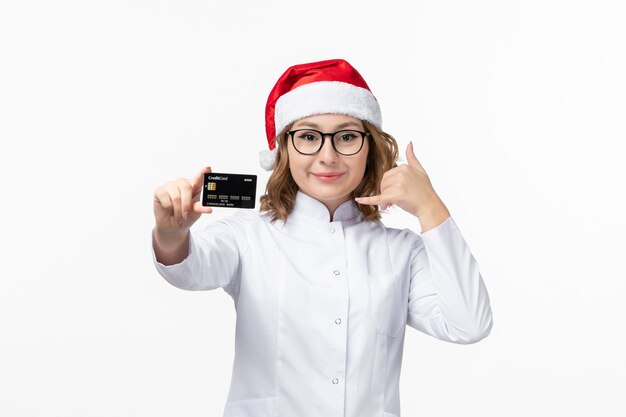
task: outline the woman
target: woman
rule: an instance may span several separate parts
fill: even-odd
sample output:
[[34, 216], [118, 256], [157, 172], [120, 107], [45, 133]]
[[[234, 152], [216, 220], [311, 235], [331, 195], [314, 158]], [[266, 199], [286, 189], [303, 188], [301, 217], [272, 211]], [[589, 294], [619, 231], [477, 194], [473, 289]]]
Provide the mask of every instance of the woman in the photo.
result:
[[[209, 290], [221, 287], [233, 298], [237, 312], [235, 357], [229, 395], [223, 415], [250, 417], [302, 417], [311, 416], [387, 417], [400, 415], [399, 380], [406, 325], [445, 341], [462, 344], [475, 343], [490, 334], [492, 319], [489, 297], [476, 262], [451, 215], [435, 192], [410, 143], [406, 150], [408, 165], [397, 166], [398, 147], [393, 137], [383, 132], [379, 105], [360, 74], [345, 60], [329, 60], [292, 66], [283, 74], [270, 94], [266, 108], [266, 131], [270, 150], [261, 153], [261, 165], [273, 171], [261, 200], [261, 213], [243, 209], [228, 218], [213, 222], [201, 230], [189, 230], [201, 214], [213, 211], [198, 202], [206, 167], [191, 180], [180, 178], [154, 190], [155, 227], [153, 231], [153, 259], [158, 272], [175, 287], [190, 290]], [[421, 235], [410, 229], [387, 228], [380, 221], [380, 210], [393, 204], [414, 215], [421, 227]]]

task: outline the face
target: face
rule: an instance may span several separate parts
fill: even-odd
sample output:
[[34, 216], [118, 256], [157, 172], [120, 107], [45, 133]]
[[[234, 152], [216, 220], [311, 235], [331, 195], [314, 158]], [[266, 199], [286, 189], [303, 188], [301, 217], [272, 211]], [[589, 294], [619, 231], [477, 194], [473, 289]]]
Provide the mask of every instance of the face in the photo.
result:
[[[287, 145], [290, 171], [300, 191], [322, 202], [329, 210], [331, 214], [342, 203], [350, 199], [352, 191], [359, 185], [364, 175], [368, 151], [368, 141], [366, 137], [362, 149], [356, 154], [348, 156], [339, 154], [333, 149], [330, 135], [325, 137], [323, 148], [315, 155], [303, 155], [294, 149], [291, 136], [289, 136]], [[347, 115], [329, 114], [320, 114], [297, 120], [290, 130], [310, 128], [326, 133], [330, 133], [346, 129], [365, 131], [363, 124], [359, 119]]]

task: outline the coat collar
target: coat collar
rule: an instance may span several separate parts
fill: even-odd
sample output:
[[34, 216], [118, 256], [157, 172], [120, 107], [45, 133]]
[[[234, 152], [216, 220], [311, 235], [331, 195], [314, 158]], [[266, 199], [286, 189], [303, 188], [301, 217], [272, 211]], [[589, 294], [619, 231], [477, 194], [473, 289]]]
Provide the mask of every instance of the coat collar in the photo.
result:
[[[310, 196], [300, 191], [297, 191], [295, 202], [292, 212], [289, 215], [289, 221], [294, 220], [298, 223], [302, 221], [308, 222], [325, 223], [330, 223], [330, 213], [326, 206], [321, 202]], [[361, 213], [358, 209], [355, 200], [351, 199], [338, 206], [333, 215], [333, 222], [349, 223], [350, 224], [359, 222], [361, 218]]]

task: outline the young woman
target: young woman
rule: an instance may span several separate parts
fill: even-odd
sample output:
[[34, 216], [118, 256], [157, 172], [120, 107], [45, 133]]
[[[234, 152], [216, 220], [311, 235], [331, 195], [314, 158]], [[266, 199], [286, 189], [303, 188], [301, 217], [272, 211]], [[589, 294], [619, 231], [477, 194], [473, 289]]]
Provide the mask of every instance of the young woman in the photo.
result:
[[[179, 178], [154, 190], [153, 260], [159, 273], [174, 286], [188, 290], [224, 289], [233, 299], [237, 313], [235, 355], [231, 384], [224, 417], [310, 417], [316, 416], [387, 417], [400, 416], [399, 381], [406, 325], [442, 340], [462, 344], [475, 343], [491, 333], [492, 319], [489, 297], [477, 263], [446, 206], [436, 194], [410, 143], [406, 150], [407, 165], [397, 166], [398, 148], [394, 138], [383, 131], [379, 105], [361, 76], [346, 60], [329, 60], [292, 66], [283, 74], [270, 94], [266, 108], [266, 130], [270, 150], [261, 153], [261, 165], [273, 171], [261, 200], [261, 211], [240, 210], [228, 218], [213, 222], [201, 230], [189, 230], [202, 214], [213, 212], [199, 202], [205, 168], [192, 179]], [[417, 222], [404, 229], [389, 228], [380, 222], [380, 210], [393, 204], [412, 214], [420, 225], [421, 234], [416, 233]]]

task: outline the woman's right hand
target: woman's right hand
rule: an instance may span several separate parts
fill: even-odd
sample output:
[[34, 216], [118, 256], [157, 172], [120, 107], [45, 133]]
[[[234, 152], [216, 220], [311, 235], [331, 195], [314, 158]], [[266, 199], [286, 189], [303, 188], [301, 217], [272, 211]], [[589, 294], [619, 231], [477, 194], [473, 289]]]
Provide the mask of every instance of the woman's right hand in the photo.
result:
[[200, 199], [204, 178], [204, 174], [212, 172], [210, 166], [202, 169], [193, 179], [188, 179], [180, 177], [176, 180], [170, 181], [159, 187], [154, 192], [154, 200], [153, 204], [157, 233], [163, 236], [186, 235], [189, 229], [200, 217], [204, 213], [212, 213], [211, 207], [202, 206]]

